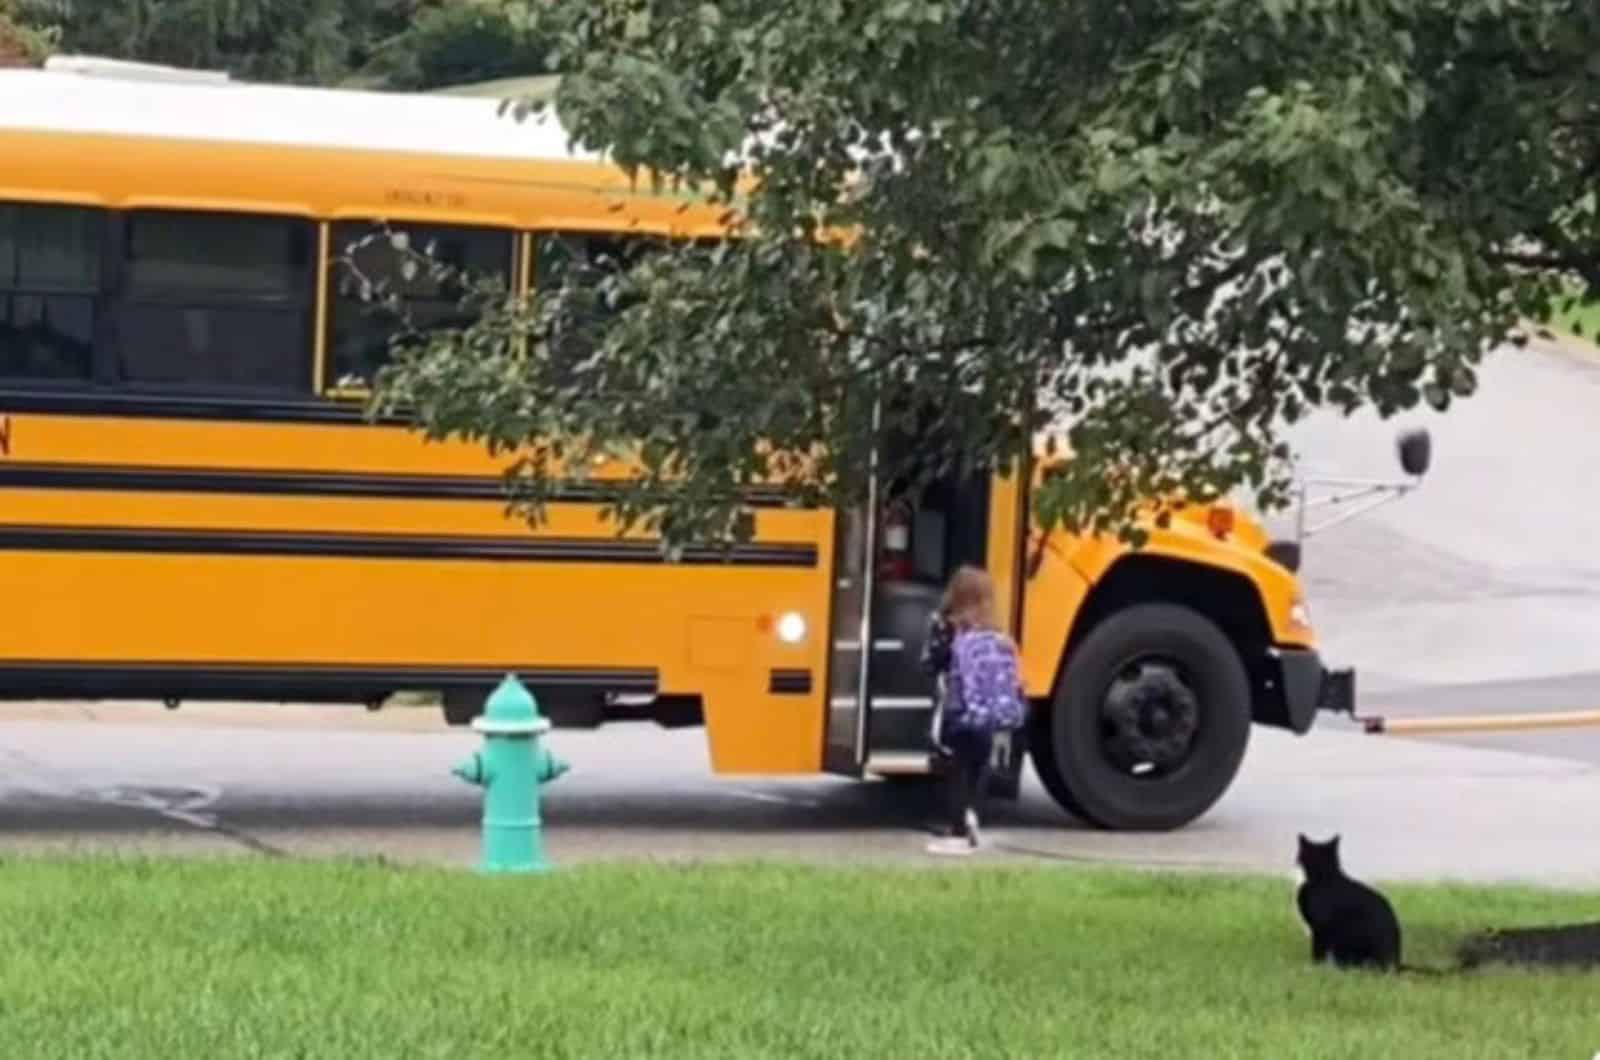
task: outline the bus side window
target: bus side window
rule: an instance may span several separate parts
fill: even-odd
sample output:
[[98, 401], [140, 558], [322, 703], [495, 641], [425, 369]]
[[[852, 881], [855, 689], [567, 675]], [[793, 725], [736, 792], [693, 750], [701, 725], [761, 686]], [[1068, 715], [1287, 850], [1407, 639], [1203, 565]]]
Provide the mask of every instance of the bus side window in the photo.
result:
[[277, 216], [142, 210], [124, 216], [121, 296], [118, 304], [116, 351], [119, 378], [126, 383], [310, 391], [316, 227], [310, 220]]
[[[551, 292], [570, 282], [582, 287], [595, 287], [607, 276], [631, 267], [652, 250], [667, 245], [659, 236], [632, 234], [568, 232], [543, 232], [535, 236], [534, 289], [536, 293]], [[560, 322], [563, 334], [561, 353], [567, 364], [580, 359], [595, 345], [605, 324], [622, 306], [594, 304], [584, 320], [569, 316]]]
[[539, 291], [549, 291], [557, 288], [575, 272], [579, 283], [591, 285], [598, 283], [603, 277], [625, 267], [630, 267], [655, 246], [666, 245], [659, 237], [606, 233], [547, 232], [536, 235], [535, 288]]
[[[473, 322], [475, 311], [463, 305], [465, 286], [457, 281], [438, 282], [426, 268], [407, 269], [402, 267], [415, 256], [396, 249], [389, 236], [402, 235], [411, 252], [420, 252], [475, 281], [496, 277], [504, 284], [509, 280], [514, 238], [510, 230], [397, 223], [384, 226], [374, 222], [343, 222], [332, 225], [328, 292], [329, 328], [325, 385], [328, 389], [368, 387], [389, 358], [392, 339], [409, 327], [422, 331], [462, 327]], [[399, 298], [399, 314], [382, 301], [386, 294]]]
[[106, 216], [98, 209], [49, 205], [0, 203], [0, 379], [54, 380], [64, 382], [88, 382], [93, 374], [95, 324], [100, 305], [101, 238]]

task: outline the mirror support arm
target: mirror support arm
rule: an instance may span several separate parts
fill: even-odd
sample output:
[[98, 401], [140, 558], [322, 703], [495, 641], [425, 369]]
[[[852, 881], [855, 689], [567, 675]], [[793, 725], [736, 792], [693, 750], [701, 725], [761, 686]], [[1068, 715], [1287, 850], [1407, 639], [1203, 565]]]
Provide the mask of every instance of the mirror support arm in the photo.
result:
[[[1431, 439], [1425, 428], [1401, 433], [1395, 442], [1400, 463], [1408, 477], [1399, 481], [1341, 477], [1323, 477], [1302, 479], [1295, 487], [1297, 505], [1295, 538], [1298, 542], [1353, 519], [1418, 488], [1431, 463]], [[1315, 526], [1307, 526], [1307, 515], [1310, 509], [1354, 505]], [[1332, 494], [1314, 500], [1309, 497], [1312, 486], [1333, 489]]]
[[[1296, 539], [1303, 540], [1358, 517], [1374, 509], [1399, 498], [1417, 488], [1420, 483], [1413, 481], [1384, 481], [1334, 478], [1305, 479], [1296, 489], [1298, 497]], [[1307, 515], [1310, 510], [1351, 504], [1353, 506], [1332, 517], [1314, 525], [1308, 525]], [[1311, 486], [1330, 487], [1340, 491], [1313, 500], [1309, 495]]]

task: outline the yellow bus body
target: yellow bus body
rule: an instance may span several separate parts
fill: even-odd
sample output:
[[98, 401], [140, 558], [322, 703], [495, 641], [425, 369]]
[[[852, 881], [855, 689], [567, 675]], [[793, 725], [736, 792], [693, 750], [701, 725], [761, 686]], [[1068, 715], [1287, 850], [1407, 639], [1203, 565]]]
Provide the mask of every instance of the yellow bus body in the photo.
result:
[[[213, 695], [254, 699], [379, 697], [400, 688], [483, 687], [512, 670], [536, 687], [699, 700], [716, 771], [727, 773], [812, 773], [824, 768], [835, 569], [835, 512], [759, 506], [755, 542], [729, 556], [694, 555], [670, 564], [648, 540], [619, 541], [593, 496], [552, 504], [548, 523], [533, 529], [508, 512], [500, 490], [501, 463], [467, 443], [428, 443], [401, 425], [362, 422], [359, 401], [331, 395], [325, 372], [330, 223], [351, 219], [494, 227], [515, 233], [516, 281], [529, 284], [530, 241], [542, 231], [717, 235], [720, 211], [669, 193], [655, 194], [604, 163], [186, 137], [8, 127], [0, 115], [0, 204], [67, 204], [111, 211], [172, 210], [299, 216], [317, 224], [316, 346], [303, 396], [293, 399], [39, 388], [0, 378], [0, 591], [12, 616], [0, 645], [0, 693], [7, 695]], [[1261, 529], [1240, 514], [1220, 533], [1204, 508], [1182, 514], [1135, 554], [1113, 539], [1038, 532], [1026, 515], [1037, 468], [991, 482], [986, 561], [1020, 644], [1028, 696], [1044, 704], [1058, 694], [1065, 661], [1098, 589], [1138, 565], [1145, 585], [1175, 569], [1199, 576], [1182, 602], [1204, 611], [1207, 584], [1242, 586], [1265, 651], [1314, 651], [1295, 575], [1268, 557]], [[1310, 721], [1273, 716], [1271, 695], [1258, 690], [1254, 719], [1303, 731]], [[802, 614], [810, 632], [796, 645], [774, 635], [779, 617]]]

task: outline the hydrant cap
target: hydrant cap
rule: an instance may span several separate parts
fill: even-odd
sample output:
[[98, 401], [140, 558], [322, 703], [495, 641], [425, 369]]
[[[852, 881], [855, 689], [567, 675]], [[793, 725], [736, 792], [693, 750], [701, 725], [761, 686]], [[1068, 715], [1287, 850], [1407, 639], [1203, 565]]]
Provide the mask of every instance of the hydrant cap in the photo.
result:
[[508, 675], [488, 698], [483, 714], [474, 720], [473, 726], [478, 732], [493, 733], [541, 733], [551, 728], [549, 720], [541, 715], [535, 698], [514, 675]]

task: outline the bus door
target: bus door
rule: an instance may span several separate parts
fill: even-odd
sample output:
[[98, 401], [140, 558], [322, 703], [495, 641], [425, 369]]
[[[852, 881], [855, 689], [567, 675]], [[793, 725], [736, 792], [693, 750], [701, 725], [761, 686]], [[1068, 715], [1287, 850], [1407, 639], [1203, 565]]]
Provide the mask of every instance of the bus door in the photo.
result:
[[[937, 606], [950, 576], [963, 564], [990, 568], [1001, 590], [1002, 620], [1011, 626], [1016, 585], [1010, 561], [1015, 522], [1008, 512], [995, 512], [991, 499], [998, 492], [1008, 507], [1016, 494], [1012, 489], [997, 490], [989, 474], [978, 474], [966, 479], [938, 479], [912, 498], [884, 484], [873, 484], [867, 505], [837, 512], [825, 769], [847, 775], [927, 774], [932, 766], [930, 742], [934, 686], [919, 664], [930, 614]], [[1003, 754], [995, 784], [997, 794], [1014, 793], [1022, 755]]]
[[828, 771], [857, 777], [863, 772], [869, 717], [869, 657], [864, 648], [871, 636], [870, 627], [876, 529], [875, 495], [867, 503], [836, 511], [833, 554], [832, 589], [824, 767]]

